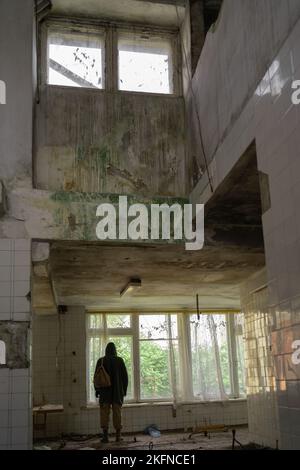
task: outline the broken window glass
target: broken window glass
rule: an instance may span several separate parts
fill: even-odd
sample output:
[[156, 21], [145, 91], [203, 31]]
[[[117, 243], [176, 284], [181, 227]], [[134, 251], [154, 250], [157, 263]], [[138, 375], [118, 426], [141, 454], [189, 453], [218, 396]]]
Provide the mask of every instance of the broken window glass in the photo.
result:
[[53, 85], [101, 89], [104, 87], [103, 78], [103, 60], [104, 50], [102, 38], [91, 34], [81, 33], [73, 33], [49, 32], [48, 39], [48, 84]]
[[125, 37], [120, 36], [118, 43], [119, 65], [119, 89], [129, 91], [154, 93], [173, 94], [172, 65], [172, 48], [171, 41], [137, 36]]

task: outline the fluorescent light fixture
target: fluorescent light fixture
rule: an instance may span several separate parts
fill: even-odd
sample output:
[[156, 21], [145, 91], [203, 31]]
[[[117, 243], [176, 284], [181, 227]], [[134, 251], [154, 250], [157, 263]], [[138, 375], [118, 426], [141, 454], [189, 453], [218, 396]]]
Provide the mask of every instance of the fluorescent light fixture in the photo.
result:
[[121, 297], [127, 293], [132, 291], [137, 288], [140, 288], [142, 284], [141, 281], [141, 279], [137, 278], [131, 278], [124, 288], [121, 290], [120, 295]]

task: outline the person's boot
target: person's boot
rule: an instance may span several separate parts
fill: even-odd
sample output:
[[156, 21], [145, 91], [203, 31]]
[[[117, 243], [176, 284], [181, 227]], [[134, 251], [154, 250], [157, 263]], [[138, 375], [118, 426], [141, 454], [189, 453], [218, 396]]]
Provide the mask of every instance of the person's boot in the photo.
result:
[[109, 442], [108, 433], [108, 429], [103, 429], [103, 436], [101, 440], [102, 443], [107, 443]]
[[116, 430], [116, 442], [120, 442], [122, 441], [121, 434], [121, 430]]

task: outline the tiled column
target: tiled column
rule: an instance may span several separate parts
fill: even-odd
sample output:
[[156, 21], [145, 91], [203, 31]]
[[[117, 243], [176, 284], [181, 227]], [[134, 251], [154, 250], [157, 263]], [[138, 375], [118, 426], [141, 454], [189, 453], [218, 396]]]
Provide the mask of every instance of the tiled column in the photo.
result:
[[263, 446], [268, 446], [276, 449], [279, 439], [277, 403], [274, 362], [270, 342], [272, 318], [269, 313], [268, 300], [268, 290], [266, 284], [266, 272], [263, 270], [244, 282], [241, 288], [241, 296], [242, 308], [245, 315], [244, 337], [245, 341], [245, 363], [247, 394], [249, 436], [251, 441]]
[[31, 376], [29, 354], [30, 326], [30, 287], [31, 245], [30, 240], [18, 239], [0, 239], [0, 340], [4, 340], [6, 347], [6, 363], [0, 366], [0, 449], [31, 449], [32, 441]]
[[300, 79], [300, 20], [297, 24], [274, 60], [257, 90], [255, 99], [256, 133], [256, 143], [259, 170], [268, 174], [271, 207], [263, 216], [263, 224], [269, 292], [269, 309], [273, 318], [272, 351], [274, 356], [277, 387], [278, 409], [280, 437], [280, 449], [300, 449], [300, 365], [293, 362], [293, 344], [300, 339], [300, 163], [299, 152], [300, 106], [292, 103], [292, 81]]

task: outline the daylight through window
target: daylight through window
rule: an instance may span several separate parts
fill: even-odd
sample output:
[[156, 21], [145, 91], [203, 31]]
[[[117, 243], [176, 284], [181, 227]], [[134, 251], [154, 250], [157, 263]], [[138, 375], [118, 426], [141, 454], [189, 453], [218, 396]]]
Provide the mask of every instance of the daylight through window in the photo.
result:
[[137, 38], [130, 37], [126, 38], [120, 37], [118, 44], [119, 66], [119, 90], [168, 94], [173, 94], [173, 89], [172, 70], [173, 66], [172, 61], [172, 47], [170, 42], [161, 40]]
[[55, 85], [101, 89], [104, 85], [103, 70], [104, 51], [102, 38], [91, 34], [75, 33], [49, 32], [48, 37], [48, 84]]
[[234, 315], [234, 330], [230, 328], [229, 318], [233, 319], [233, 314], [209, 314], [200, 316], [183, 314], [88, 314], [87, 328], [88, 336], [88, 400], [94, 403], [95, 397], [92, 379], [98, 357], [104, 355], [105, 345], [112, 340], [116, 345], [118, 353], [124, 359], [129, 375], [129, 388], [126, 401], [173, 401], [196, 400], [207, 401], [241, 397], [245, 395], [244, 371], [243, 326], [242, 315]]

